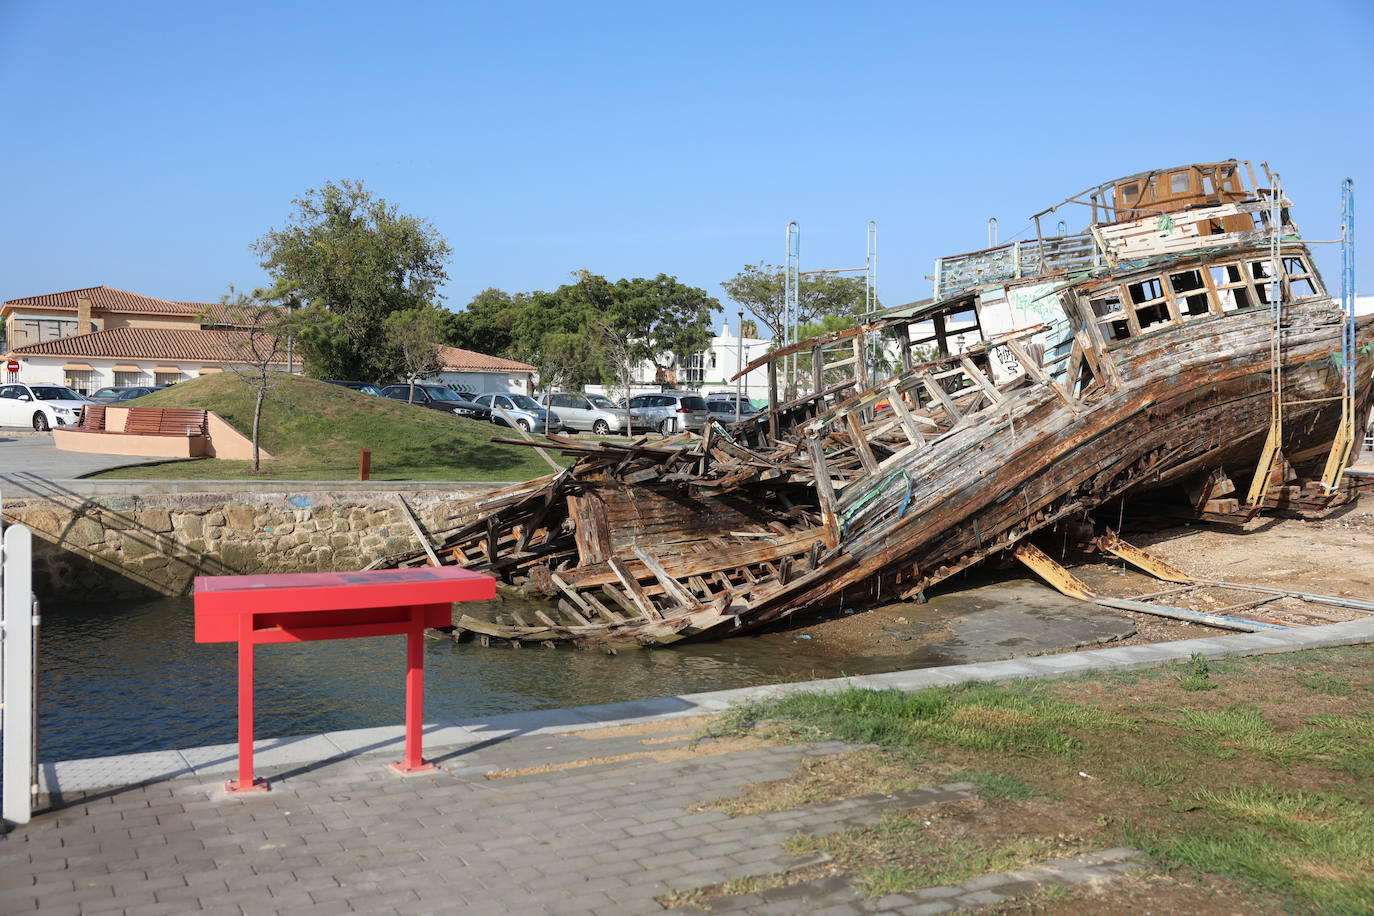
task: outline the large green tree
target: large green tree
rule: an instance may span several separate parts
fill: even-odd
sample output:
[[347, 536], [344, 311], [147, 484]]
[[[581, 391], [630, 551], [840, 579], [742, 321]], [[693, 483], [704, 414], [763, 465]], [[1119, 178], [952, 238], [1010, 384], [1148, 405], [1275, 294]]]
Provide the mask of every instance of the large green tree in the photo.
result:
[[302, 307], [299, 317], [300, 340], [310, 373], [321, 377], [386, 381], [397, 361], [383, 330], [383, 323], [391, 313], [428, 306], [438, 300], [437, 286], [448, 278], [445, 267], [452, 250], [430, 222], [403, 212], [366, 189], [361, 181], [343, 181], [312, 190], [293, 202], [296, 208], [283, 229], [271, 229], [252, 246], [273, 279], [272, 297]]
[[[777, 345], [782, 345], [786, 329], [784, 268], [761, 262], [755, 265], [746, 265], [740, 273], [720, 285], [730, 299], [746, 307], [767, 329]], [[862, 313], [865, 303], [865, 283], [862, 279], [831, 274], [811, 274], [800, 277], [798, 293], [798, 325], [807, 325], [827, 315], [851, 319]]]
[[525, 293], [513, 294], [495, 288], [488, 288], [478, 293], [462, 311], [447, 313], [444, 322], [444, 342], [452, 346], [497, 356], [510, 356], [514, 342], [513, 323], [528, 299]]

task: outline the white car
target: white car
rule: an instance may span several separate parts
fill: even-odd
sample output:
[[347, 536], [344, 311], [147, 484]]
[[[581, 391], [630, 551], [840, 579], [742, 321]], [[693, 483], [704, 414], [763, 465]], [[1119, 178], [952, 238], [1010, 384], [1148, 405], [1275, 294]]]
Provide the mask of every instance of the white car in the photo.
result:
[[19, 383], [0, 386], [0, 426], [30, 426], [37, 431], [45, 431], [57, 426], [74, 426], [78, 424], [83, 407], [91, 403], [87, 398], [60, 385]]

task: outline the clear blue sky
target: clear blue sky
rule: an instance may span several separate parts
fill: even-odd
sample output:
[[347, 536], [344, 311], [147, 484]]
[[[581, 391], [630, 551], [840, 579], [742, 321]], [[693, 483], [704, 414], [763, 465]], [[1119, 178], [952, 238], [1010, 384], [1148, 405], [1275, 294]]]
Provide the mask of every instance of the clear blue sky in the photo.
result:
[[[166, 298], [206, 300], [265, 280], [248, 245], [290, 213], [292, 198], [329, 180], [358, 177], [401, 209], [430, 219], [455, 248], [445, 304], [457, 309], [488, 285], [515, 291], [555, 287], [580, 267], [613, 277], [669, 273], [720, 296], [719, 284], [750, 261], [781, 261], [786, 220], [801, 222], [803, 268], [860, 266], [867, 219], [880, 224], [880, 293], [889, 305], [925, 296], [933, 258], [983, 246], [988, 216], [999, 217], [1003, 241], [1022, 229], [1031, 213], [1102, 180], [1149, 168], [1227, 157], [1266, 159], [1282, 173], [1305, 235], [1332, 239], [1338, 231], [1339, 180], [1353, 176], [1364, 204], [1358, 286], [1374, 292], [1374, 1], [1316, 0], [1305, 3], [828, 3], [634, 3], [84, 2], [0, 0], [0, 155], [4, 216], [0, 231], [0, 300], [102, 283]], [[1324, 246], [1319, 261], [1332, 288], [1337, 282], [1335, 246]], [[1280, 51], [1266, 52], [1276, 22]]]

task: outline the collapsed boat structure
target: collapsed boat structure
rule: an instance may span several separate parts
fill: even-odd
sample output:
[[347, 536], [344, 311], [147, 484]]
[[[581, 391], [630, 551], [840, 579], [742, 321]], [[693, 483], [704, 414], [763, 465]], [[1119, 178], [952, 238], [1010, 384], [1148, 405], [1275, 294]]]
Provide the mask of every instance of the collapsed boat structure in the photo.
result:
[[[548, 435], [543, 441], [497, 440], [555, 450], [576, 459], [570, 468], [471, 500], [433, 547], [387, 558], [377, 565], [459, 564], [556, 600], [546, 611], [501, 612], [494, 621], [463, 617], [457, 624], [488, 641], [661, 644], [749, 632], [810, 609], [914, 595], [1048, 527], [1149, 489], [1182, 487], [1195, 518], [1241, 524], [1267, 509], [1319, 511], [1352, 499], [1355, 485], [1344, 473], [1371, 405], [1374, 323], [1333, 302], [1290, 215], [1276, 176], [1264, 166], [1268, 187], [1259, 186], [1249, 162], [1227, 160], [1136, 174], [1096, 186], [1034, 216], [1036, 238], [937, 260], [933, 298], [871, 314], [855, 327], [774, 350], [744, 370], [768, 366], [769, 410], [751, 421], [620, 444]], [[1091, 209], [1090, 225], [1080, 234], [1042, 235], [1041, 218], [1071, 204]]]

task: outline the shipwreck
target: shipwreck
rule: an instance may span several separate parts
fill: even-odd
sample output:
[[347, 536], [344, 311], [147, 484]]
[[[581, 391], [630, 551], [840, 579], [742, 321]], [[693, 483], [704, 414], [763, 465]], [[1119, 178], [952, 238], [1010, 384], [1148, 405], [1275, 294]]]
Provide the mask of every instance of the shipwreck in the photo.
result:
[[[551, 599], [546, 610], [499, 612], [493, 621], [464, 617], [456, 624], [486, 641], [663, 644], [751, 632], [813, 609], [915, 595], [985, 559], [1015, 549], [1030, 535], [1116, 501], [1145, 506], [1147, 492], [1169, 487], [1187, 495], [1182, 508], [1207, 521], [1241, 523], [1266, 510], [1319, 511], [1352, 499], [1357, 485], [1345, 472], [1371, 406], [1374, 316], [1359, 321], [1326, 290], [1275, 176], [1263, 163], [1264, 187], [1248, 161], [1226, 160], [1140, 173], [1097, 185], [1037, 214], [1035, 238], [937, 259], [933, 298], [872, 313], [852, 328], [774, 350], [745, 370], [767, 365], [770, 406], [756, 419], [702, 431], [620, 443], [568, 439], [502, 440], [560, 452], [576, 460], [556, 473], [472, 499], [426, 549], [387, 558], [377, 565], [461, 564]], [[1089, 217], [1084, 232], [1043, 234], [1043, 217], [1078, 207]]]

